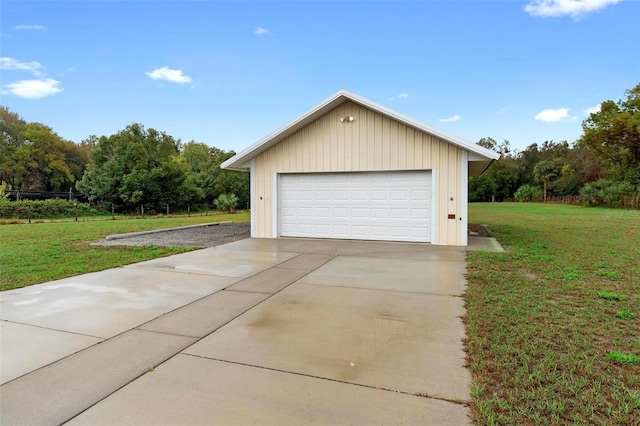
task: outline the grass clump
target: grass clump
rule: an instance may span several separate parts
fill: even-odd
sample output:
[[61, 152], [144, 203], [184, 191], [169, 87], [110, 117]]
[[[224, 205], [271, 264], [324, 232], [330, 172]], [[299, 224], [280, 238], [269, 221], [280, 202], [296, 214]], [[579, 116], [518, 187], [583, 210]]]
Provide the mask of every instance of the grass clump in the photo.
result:
[[563, 279], [568, 281], [577, 280], [583, 278], [584, 276], [583, 272], [573, 267], [566, 267], [564, 270], [564, 274]]
[[600, 276], [616, 280], [620, 278], [619, 274], [617, 272], [613, 271], [608, 271], [604, 270], [600, 269], [602, 270], [596, 270], [595, 273], [598, 276]]
[[621, 310], [616, 313], [616, 317], [623, 319], [634, 319], [635, 317], [635, 316], [631, 311], [627, 310]]
[[599, 297], [603, 298], [607, 300], [623, 301], [627, 299], [627, 296], [623, 295], [613, 292], [603, 291], [599, 291], [598, 293]]
[[627, 354], [616, 350], [617, 351], [612, 351], [607, 354], [607, 358], [615, 362], [622, 364], [638, 364], [640, 361], [640, 357], [632, 354]]

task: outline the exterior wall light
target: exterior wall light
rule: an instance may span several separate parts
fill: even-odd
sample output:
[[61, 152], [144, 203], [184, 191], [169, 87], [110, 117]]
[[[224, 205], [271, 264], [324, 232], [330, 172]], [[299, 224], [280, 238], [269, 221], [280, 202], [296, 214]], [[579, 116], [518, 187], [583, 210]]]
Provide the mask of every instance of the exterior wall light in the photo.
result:
[[349, 123], [354, 121], [354, 117], [349, 115], [348, 115], [341, 118], [340, 119], [341, 122], [345, 123]]

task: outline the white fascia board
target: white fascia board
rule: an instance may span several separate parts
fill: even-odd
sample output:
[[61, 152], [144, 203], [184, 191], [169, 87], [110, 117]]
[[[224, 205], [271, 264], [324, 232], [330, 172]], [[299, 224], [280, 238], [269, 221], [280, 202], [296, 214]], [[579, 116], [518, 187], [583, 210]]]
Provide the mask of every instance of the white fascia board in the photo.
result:
[[279, 178], [278, 173], [274, 173], [272, 179], [272, 195], [271, 199], [272, 215], [272, 232], [273, 238], [279, 238], [279, 196], [280, 192], [279, 183]]
[[256, 239], [257, 235], [256, 226], [257, 217], [256, 213], [258, 204], [257, 200], [258, 196], [256, 192], [256, 177], [255, 173], [254, 160], [251, 160], [250, 164], [251, 163], [249, 171], [250, 175], [250, 219], [251, 237]]
[[461, 211], [459, 215], [461, 230], [460, 228], [461, 236], [461, 245], [466, 246], [468, 245], [468, 162], [469, 152], [463, 152], [461, 159], [461, 189], [460, 187], [461, 195]]
[[437, 245], [439, 240], [438, 235], [439, 224], [438, 223], [438, 206], [437, 202], [438, 198], [438, 169], [434, 168], [431, 171], [431, 185], [432, 189], [431, 194], [431, 233], [430, 244]]

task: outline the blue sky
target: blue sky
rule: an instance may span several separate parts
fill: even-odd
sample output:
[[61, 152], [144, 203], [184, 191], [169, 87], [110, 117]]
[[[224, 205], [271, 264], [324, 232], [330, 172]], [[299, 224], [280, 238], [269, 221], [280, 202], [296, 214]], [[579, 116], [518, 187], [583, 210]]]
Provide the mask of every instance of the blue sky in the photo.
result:
[[342, 88], [473, 142], [485, 136], [508, 141], [518, 149], [547, 140], [574, 142], [581, 134], [581, 122], [602, 100], [624, 98], [624, 92], [640, 82], [640, 1], [625, 0], [425, 1], [19, 1], [3, 1], [0, 22], [1, 103], [28, 121], [41, 121], [66, 139], [78, 142], [92, 134], [109, 136], [135, 121], [186, 141], [193, 140], [236, 152], [257, 141]]

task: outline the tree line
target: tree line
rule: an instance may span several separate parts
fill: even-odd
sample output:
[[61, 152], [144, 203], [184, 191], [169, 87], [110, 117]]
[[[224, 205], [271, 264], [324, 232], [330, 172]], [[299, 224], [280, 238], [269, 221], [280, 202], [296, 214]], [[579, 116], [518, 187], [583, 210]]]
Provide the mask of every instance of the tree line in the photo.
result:
[[82, 193], [95, 205], [121, 212], [165, 212], [167, 208], [184, 211], [190, 208], [210, 208], [220, 199], [220, 206], [227, 210], [229, 201], [241, 208], [249, 208], [249, 174], [219, 169], [220, 164], [235, 154], [195, 141], [184, 143], [163, 132], [135, 123], [110, 136], [91, 136], [77, 144], [63, 139], [49, 127], [39, 123], [29, 123], [5, 107], [0, 107], [0, 182], [4, 182], [6, 190], [62, 192], [76, 190]]
[[[179, 210], [218, 204], [222, 207], [236, 204], [241, 208], [249, 208], [249, 174], [220, 169], [220, 164], [235, 154], [195, 141], [184, 143], [163, 132], [135, 123], [110, 136], [90, 136], [78, 144], [64, 139], [42, 123], [29, 123], [5, 107], [0, 107], [0, 180], [8, 190], [65, 192], [75, 189], [85, 195], [93, 204], [123, 212], [152, 210], [161, 213], [168, 207]], [[469, 201], [545, 201], [550, 196], [578, 196], [587, 205], [619, 205], [626, 197], [640, 197], [640, 84], [626, 92], [626, 99], [602, 102], [600, 110], [582, 121], [583, 135], [575, 143], [547, 141], [530, 145], [521, 151], [512, 149], [508, 141], [500, 143], [489, 137], [481, 139], [478, 144], [496, 151], [501, 155], [482, 176], [469, 178]]]
[[482, 176], [469, 178], [469, 201], [545, 201], [551, 197], [574, 197], [586, 205], [605, 205], [617, 207], [631, 204], [637, 208], [640, 194], [640, 84], [626, 92], [626, 98], [616, 102], [608, 100], [601, 103], [599, 112], [592, 113], [582, 122], [583, 134], [575, 143], [546, 141], [541, 144], [533, 143], [521, 151], [512, 149], [508, 140], [500, 143], [489, 137], [480, 139], [477, 144], [498, 152], [500, 156]]

